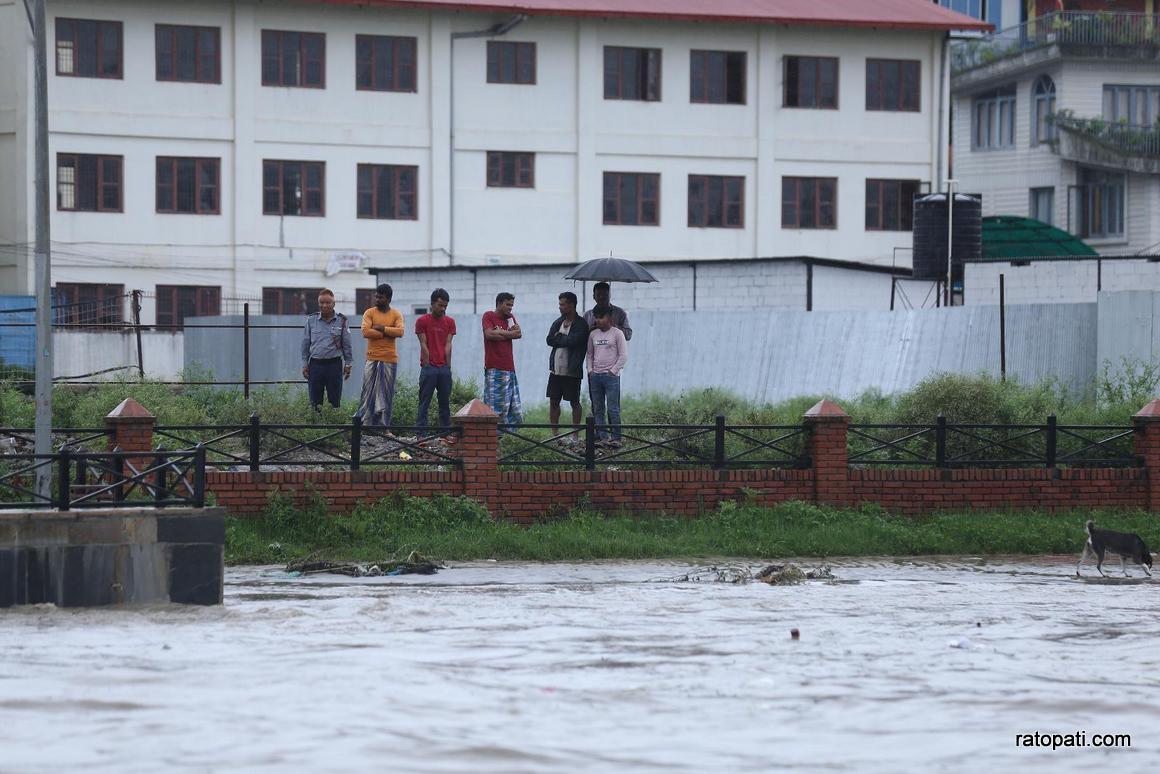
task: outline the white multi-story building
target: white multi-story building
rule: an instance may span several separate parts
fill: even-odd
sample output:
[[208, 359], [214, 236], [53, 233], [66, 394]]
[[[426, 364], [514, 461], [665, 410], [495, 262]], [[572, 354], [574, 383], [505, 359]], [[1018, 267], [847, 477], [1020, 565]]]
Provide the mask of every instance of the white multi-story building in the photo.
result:
[[1022, 23], [976, 41], [956, 43], [952, 49], [953, 134], [953, 177], [959, 180], [959, 190], [983, 194], [983, 215], [1024, 215], [1052, 224], [1077, 236], [1103, 255], [1129, 255], [1160, 252], [1160, 57], [1160, 23], [1155, 0], [1027, 0]]
[[[171, 325], [192, 314], [217, 313], [226, 297], [262, 297], [265, 312], [299, 312], [323, 285], [333, 287], [351, 312], [356, 291], [371, 284], [362, 268], [568, 263], [609, 253], [637, 259], [696, 260], [807, 256], [882, 265], [909, 264], [910, 197], [945, 180], [950, 31], [988, 29], [986, 24], [924, 0], [766, 0], [520, 0], [295, 1], [291, 0], [49, 0], [48, 9], [52, 264], [58, 301], [101, 301], [136, 287], [148, 291], [142, 321]], [[31, 36], [22, 0], [0, 0], [0, 284], [7, 293], [29, 293], [33, 276], [34, 158]]]

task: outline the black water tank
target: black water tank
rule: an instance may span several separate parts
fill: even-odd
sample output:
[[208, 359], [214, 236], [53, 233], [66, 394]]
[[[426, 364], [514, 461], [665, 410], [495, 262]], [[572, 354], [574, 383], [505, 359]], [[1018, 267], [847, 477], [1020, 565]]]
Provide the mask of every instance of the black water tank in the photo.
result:
[[[946, 193], [934, 193], [915, 200], [913, 223], [913, 277], [919, 280], [945, 280], [947, 267], [947, 234], [948, 228], [947, 197]], [[962, 262], [982, 258], [982, 197], [978, 194], [955, 193], [952, 233], [953, 278], [957, 280], [962, 277]]]

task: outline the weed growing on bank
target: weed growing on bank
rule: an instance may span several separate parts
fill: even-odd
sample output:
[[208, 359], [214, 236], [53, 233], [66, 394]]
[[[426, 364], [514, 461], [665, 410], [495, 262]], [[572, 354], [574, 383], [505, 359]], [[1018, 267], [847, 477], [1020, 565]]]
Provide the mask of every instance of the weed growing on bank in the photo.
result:
[[760, 560], [794, 557], [1032, 554], [1077, 553], [1082, 549], [1084, 520], [1093, 518], [1103, 526], [1139, 533], [1153, 545], [1160, 536], [1153, 517], [1139, 511], [1045, 513], [1041, 512], [947, 512], [915, 517], [892, 514], [877, 507], [838, 509], [793, 502], [773, 506], [728, 502], [702, 517], [604, 515], [581, 504], [563, 516], [525, 527], [491, 519], [480, 505], [465, 497], [420, 498], [397, 495], [357, 508], [350, 516], [329, 516], [321, 499], [314, 495], [297, 507], [284, 495], [275, 494], [262, 518], [228, 519], [226, 555], [229, 564], [280, 564], [307, 556], [330, 561], [377, 561], [403, 558], [413, 549], [434, 560], [472, 560], [577, 561], [585, 560], [744, 557]]

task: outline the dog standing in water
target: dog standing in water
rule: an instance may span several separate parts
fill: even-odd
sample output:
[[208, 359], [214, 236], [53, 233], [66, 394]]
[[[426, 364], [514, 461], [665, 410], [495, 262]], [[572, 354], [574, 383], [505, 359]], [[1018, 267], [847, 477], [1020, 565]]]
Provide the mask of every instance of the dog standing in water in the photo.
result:
[[1142, 566], [1149, 578], [1151, 575], [1152, 558], [1142, 538], [1134, 533], [1124, 533], [1106, 529], [1097, 528], [1092, 520], [1088, 520], [1084, 526], [1088, 537], [1076, 569], [1077, 578], [1080, 574], [1080, 568], [1091, 552], [1097, 557], [1097, 570], [1105, 577], [1101, 567], [1107, 551], [1119, 555], [1122, 573], [1127, 576], [1124, 559], [1127, 558]]

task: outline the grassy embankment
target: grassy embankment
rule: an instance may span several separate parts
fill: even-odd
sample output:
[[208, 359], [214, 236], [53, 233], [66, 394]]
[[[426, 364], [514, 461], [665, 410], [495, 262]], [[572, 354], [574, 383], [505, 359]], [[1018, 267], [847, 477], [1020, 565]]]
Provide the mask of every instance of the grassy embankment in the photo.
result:
[[1152, 543], [1160, 534], [1156, 518], [1144, 512], [1073, 512], [1050, 514], [1038, 512], [942, 513], [919, 517], [897, 516], [874, 507], [847, 510], [792, 503], [769, 507], [730, 502], [699, 518], [607, 516], [580, 507], [564, 517], [525, 527], [492, 521], [479, 505], [462, 497], [429, 499], [398, 496], [359, 508], [347, 518], [329, 517], [320, 501], [299, 509], [276, 497], [262, 519], [228, 519], [226, 561], [232, 564], [278, 564], [308, 556], [331, 561], [378, 561], [404, 558], [412, 549], [436, 560], [492, 559], [542, 561], [616, 559], [742, 557], [765, 559], [787, 557], [1026, 554], [1078, 553], [1082, 546], [1084, 520], [1093, 518], [1102, 525], [1140, 533]]
[[[277, 563], [316, 552], [331, 559], [378, 560], [399, 557], [414, 548], [435, 558], [459, 560], [477, 558], [545, 560], [615, 558], [741, 556], [768, 558], [783, 556], [960, 554], [1079, 552], [1086, 513], [948, 513], [916, 518], [892, 515], [875, 508], [843, 511], [793, 503], [771, 508], [729, 503], [696, 520], [602, 516], [580, 506], [566, 517], [527, 528], [492, 522], [478, 505], [462, 499], [397, 498], [361, 508], [348, 518], [330, 519], [320, 505], [296, 509], [275, 498], [263, 519], [230, 520], [227, 552], [231, 563]], [[890, 397], [874, 391], [838, 402], [860, 423], [930, 423], [941, 411], [949, 422], [996, 424], [1042, 423], [1048, 414], [1056, 414], [1060, 423], [1124, 425], [1156, 392], [1160, 371], [1156, 364], [1125, 362], [1115, 367], [1107, 363], [1095, 384], [1077, 394], [1049, 381], [1031, 386], [984, 376], [941, 375], [927, 379], [908, 392]], [[154, 383], [119, 382], [78, 390], [53, 391], [55, 427], [100, 427], [104, 416], [125, 397], [132, 396], [156, 414], [159, 424], [241, 424], [256, 410], [266, 422], [300, 422], [312, 416], [303, 393], [282, 388], [257, 390], [247, 402], [236, 392], [194, 386], [176, 389]], [[754, 404], [720, 389], [703, 389], [677, 395], [648, 395], [626, 399], [623, 409], [625, 423], [709, 424], [719, 412], [737, 424], [794, 424], [821, 395], [803, 396], [775, 404]], [[32, 397], [0, 384], [0, 427], [30, 427], [33, 423]], [[1098, 523], [1140, 533], [1151, 543], [1160, 537], [1153, 518], [1141, 512], [1095, 514]], [[415, 385], [400, 383], [395, 405], [397, 423], [412, 424], [417, 400]], [[326, 409], [319, 420], [330, 423], [346, 423], [356, 404], [350, 399], [339, 409]], [[456, 383], [453, 399], [455, 409], [477, 394], [476, 385]], [[545, 423], [546, 407], [528, 414], [527, 423]]]

